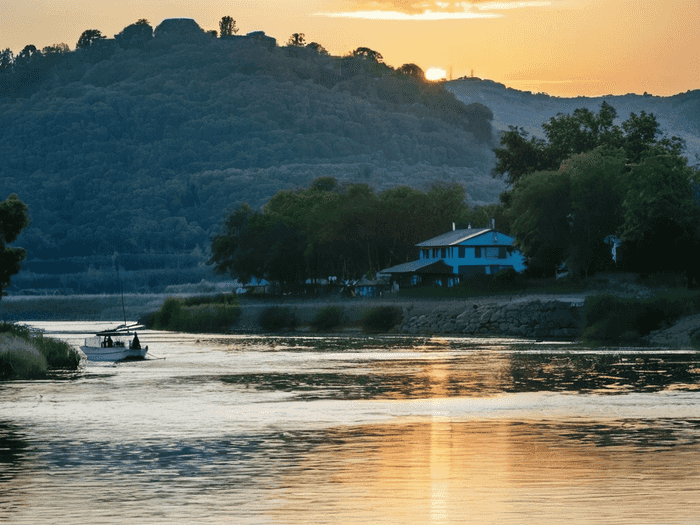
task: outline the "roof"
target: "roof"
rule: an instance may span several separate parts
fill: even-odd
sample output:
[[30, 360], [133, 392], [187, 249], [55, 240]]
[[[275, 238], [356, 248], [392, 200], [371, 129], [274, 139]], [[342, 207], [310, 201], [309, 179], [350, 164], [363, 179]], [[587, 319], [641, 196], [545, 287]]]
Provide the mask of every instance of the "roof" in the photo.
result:
[[447, 265], [441, 260], [416, 260], [381, 270], [381, 273], [387, 273], [391, 274], [402, 273], [453, 274], [454, 272], [451, 266]]
[[477, 237], [490, 232], [495, 232], [502, 238], [504, 234], [490, 228], [477, 229], [471, 228], [469, 229], [453, 230], [428, 240], [414, 245], [417, 247], [430, 247], [453, 246], [472, 238]]

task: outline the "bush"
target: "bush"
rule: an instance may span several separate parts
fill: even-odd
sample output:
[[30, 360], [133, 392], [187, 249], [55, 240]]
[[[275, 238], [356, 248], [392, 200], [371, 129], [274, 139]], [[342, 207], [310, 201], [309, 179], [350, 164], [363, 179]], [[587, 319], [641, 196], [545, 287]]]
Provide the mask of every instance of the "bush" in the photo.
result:
[[497, 272], [493, 278], [493, 282], [497, 288], [507, 289], [514, 288], [521, 283], [520, 275], [512, 268], [507, 268]]
[[370, 333], [375, 332], [387, 332], [397, 325], [401, 323], [403, 316], [401, 310], [396, 307], [387, 306], [375, 308], [366, 313], [361, 322], [362, 330]]
[[28, 341], [21, 337], [7, 333], [0, 334], [0, 379], [7, 379], [12, 378], [27, 379], [43, 377], [47, 371], [48, 365], [46, 360], [39, 350]]
[[294, 330], [298, 324], [298, 321], [295, 314], [288, 308], [278, 307], [269, 307], [264, 309], [259, 319], [259, 323], [262, 329], [266, 331], [273, 331]]
[[149, 328], [196, 333], [227, 333], [240, 316], [241, 312], [236, 300], [222, 294], [221, 296], [207, 297], [196, 297], [185, 299], [169, 298], [165, 300], [159, 311], [142, 317], [138, 320]]
[[76, 370], [79, 366], [81, 358], [79, 353], [69, 344], [63, 341], [52, 338], [43, 337], [42, 334], [32, 338], [32, 342], [45, 358], [50, 369], [55, 369]]
[[700, 294], [694, 293], [679, 293], [677, 294], [661, 294], [651, 298], [640, 299], [632, 298], [623, 298], [607, 295], [592, 296], [587, 298], [584, 304], [584, 327], [583, 336], [584, 340], [616, 343], [625, 342], [630, 342], [634, 339], [649, 334], [650, 332], [671, 324], [679, 318], [697, 311], [700, 301]]
[[0, 326], [0, 350], [3, 354], [0, 370], [0, 377], [33, 378], [43, 376], [47, 369], [55, 369], [78, 370], [81, 358], [80, 353], [68, 343], [52, 338], [45, 337], [41, 334], [33, 335], [28, 327], [3, 322]]
[[341, 325], [343, 321], [343, 310], [339, 307], [330, 306], [332, 307], [327, 307], [317, 312], [310, 324], [315, 330], [320, 331], [330, 330]]

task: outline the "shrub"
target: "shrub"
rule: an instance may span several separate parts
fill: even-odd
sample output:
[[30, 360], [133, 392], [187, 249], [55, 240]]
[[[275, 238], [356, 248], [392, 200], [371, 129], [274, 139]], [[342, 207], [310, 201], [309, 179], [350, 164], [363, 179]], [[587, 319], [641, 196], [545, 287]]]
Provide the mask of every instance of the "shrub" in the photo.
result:
[[80, 363], [81, 358], [79, 353], [69, 344], [63, 341], [52, 338], [43, 337], [43, 334], [33, 338], [32, 342], [45, 358], [50, 369], [55, 369], [76, 370]]
[[173, 330], [196, 333], [224, 333], [229, 331], [231, 326], [239, 319], [241, 312], [236, 300], [230, 300], [222, 294], [221, 296], [207, 297], [195, 297], [188, 300], [169, 298], [165, 300], [159, 311], [141, 317], [139, 321], [149, 328], [164, 330]]
[[266, 331], [271, 331], [294, 330], [298, 324], [298, 321], [295, 314], [288, 308], [278, 307], [269, 307], [264, 309], [259, 318], [259, 323], [262, 329]]
[[493, 281], [497, 288], [507, 289], [514, 288], [519, 285], [521, 280], [519, 274], [512, 268], [508, 268], [498, 271], [493, 278]]
[[36, 347], [23, 338], [8, 333], [0, 334], [0, 379], [18, 378], [25, 379], [37, 378], [45, 375], [48, 367], [46, 360]]
[[629, 342], [633, 339], [643, 336], [666, 325], [669, 325], [684, 315], [688, 315], [698, 308], [699, 294], [678, 293], [680, 294], [661, 294], [654, 297], [642, 299], [630, 298], [623, 298], [607, 295], [592, 296], [587, 298], [584, 304], [584, 326], [583, 339], [590, 341], [601, 341], [617, 343], [622, 342]]
[[403, 317], [402, 312], [399, 308], [388, 306], [374, 308], [366, 313], [361, 322], [362, 329], [366, 332], [386, 332], [390, 330], [401, 322]]
[[330, 330], [341, 325], [343, 320], [343, 310], [339, 307], [330, 306], [332, 307], [327, 307], [317, 312], [310, 324], [314, 329], [319, 331]]

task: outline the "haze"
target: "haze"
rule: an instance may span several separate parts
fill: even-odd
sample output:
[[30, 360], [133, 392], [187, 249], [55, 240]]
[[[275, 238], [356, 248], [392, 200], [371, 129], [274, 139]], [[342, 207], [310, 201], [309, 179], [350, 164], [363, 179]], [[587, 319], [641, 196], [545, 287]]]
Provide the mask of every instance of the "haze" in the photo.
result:
[[132, 0], [105, 2], [66, 0], [57, 3], [45, 0], [0, 0], [0, 50], [9, 47], [17, 54], [27, 43], [39, 48], [64, 41], [72, 50], [84, 29], [98, 29], [109, 38], [138, 19], [146, 17], [155, 28], [164, 18], [193, 17], [204, 29], [217, 29], [221, 16], [232, 15], [242, 34], [261, 29], [284, 45], [291, 33], [304, 32], [307, 42], [319, 42], [333, 55], [343, 55], [361, 45], [379, 51], [389, 65], [396, 67], [412, 61], [425, 70], [441, 67], [448, 77], [474, 76], [496, 80], [510, 87], [561, 96], [647, 93], [665, 96], [700, 88], [700, 2], [696, 0], [568, 0], [518, 1], [390, 0], [377, 2], [360, 0], [277, 0], [228, 2], [213, 0], [205, 4], [189, 0], [136, 2]]

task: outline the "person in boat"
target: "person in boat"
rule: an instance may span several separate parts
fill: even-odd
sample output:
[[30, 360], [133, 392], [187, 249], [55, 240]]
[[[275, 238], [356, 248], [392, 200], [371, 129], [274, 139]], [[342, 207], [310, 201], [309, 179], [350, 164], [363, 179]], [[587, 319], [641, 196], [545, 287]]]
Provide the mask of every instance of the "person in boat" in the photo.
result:
[[132, 349], [141, 349], [140, 341], [139, 341], [137, 333], [135, 333], [134, 336], [134, 338], [132, 342]]
[[109, 348], [113, 347], [113, 341], [111, 338], [111, 336], [107, 336], [105, 340], [104, 345], [105, 347]]

